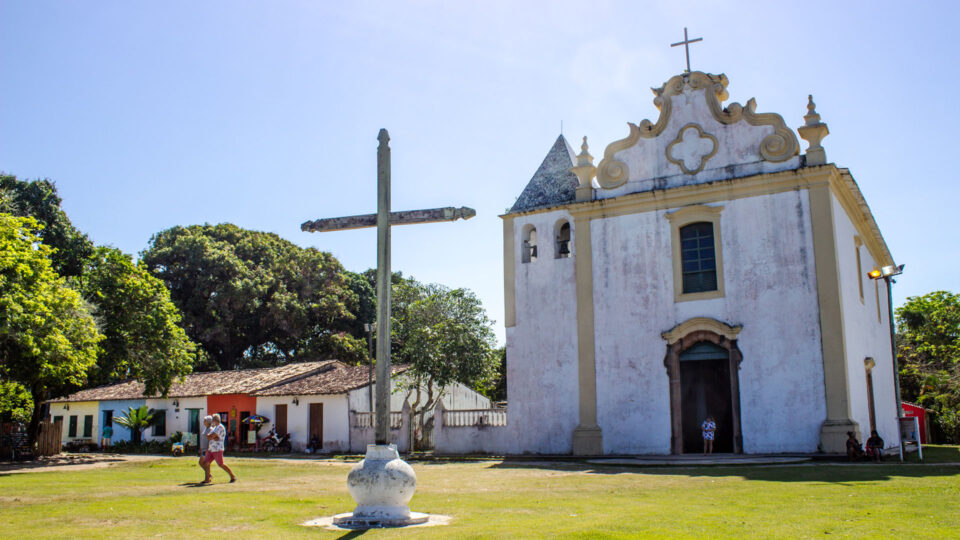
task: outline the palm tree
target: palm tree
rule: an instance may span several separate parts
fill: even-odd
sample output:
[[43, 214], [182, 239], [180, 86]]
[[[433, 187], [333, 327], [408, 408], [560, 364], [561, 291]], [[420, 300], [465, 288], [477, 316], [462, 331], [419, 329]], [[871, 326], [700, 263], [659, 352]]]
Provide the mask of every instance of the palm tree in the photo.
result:
[[142, 406], [138, 408], [130, 407], [125, 416], [114, 417], [113, 420], [116, 424], [129, 428], [132, 434], [132, 443], [139, 444], [141, 441], [142, 431], [153, 424], [155, 410]]

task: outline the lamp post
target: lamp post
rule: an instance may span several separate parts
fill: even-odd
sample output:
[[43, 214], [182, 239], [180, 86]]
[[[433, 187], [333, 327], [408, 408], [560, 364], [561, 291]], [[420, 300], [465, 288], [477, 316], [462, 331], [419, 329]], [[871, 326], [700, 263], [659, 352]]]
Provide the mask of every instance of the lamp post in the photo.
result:
[[374, 357], [373, 334], [376, 329], [376, 323], [364, 323], [364, 329], [367, 334], [368, 340], [369, 358], [368, 383], [369, 410], [372, 414], [373, 411], [373, 373]]
[[868, 273], [868, 277], [873, 280], [883, 279], [886, 285], [888, 301], [888, 312], [892, 358], [893, 374], [895, 393], [897, 417], [897, 429], [899, 453], [899, 457], [901, 462], [903, 461], [903, 446], [902, 435], [900, 427], [900, 420], [902, 413], [902, 405], [898, 371], [898, 365], [894, 319], [894, 312], [892, 304], [892, 285], [895, 281], [894, 277], [903, 273], [904, 264], [897, 266], [885, 266], [878, 270], [874, 269]]

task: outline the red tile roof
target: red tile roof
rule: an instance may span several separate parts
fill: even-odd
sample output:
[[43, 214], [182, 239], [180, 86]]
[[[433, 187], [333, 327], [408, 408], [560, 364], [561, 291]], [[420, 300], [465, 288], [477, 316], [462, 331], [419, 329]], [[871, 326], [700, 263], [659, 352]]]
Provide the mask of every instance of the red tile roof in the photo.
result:
[[[332, 360], [288, 364], [281, 367], [240, 370], [194, 373], [186, 376], [183, 381], [175, 381], [166, 397], [187, 397], [226, 394], [250, 394], [258, 390], [329, 368], [335, 365], [348, 367], [338, 361]], [[51, 400], [48, 402], [67, 402], [136, 399], [160, 397], [159, 395], [144, 396], [144, 384], [136, 381], [126, 381], [83, 390], [67, 396]]]
[[[256, 396], [314, 395], [342, 394], [367, 385], [370, 367], [366, 366], [348, 366], [338, 361], [320, 370], [252, 392]], [[391, 366], [392, 375], [396, 375], [407, 370], [410, 366]], [[376, 380], [375, 373], [372, 380]]]

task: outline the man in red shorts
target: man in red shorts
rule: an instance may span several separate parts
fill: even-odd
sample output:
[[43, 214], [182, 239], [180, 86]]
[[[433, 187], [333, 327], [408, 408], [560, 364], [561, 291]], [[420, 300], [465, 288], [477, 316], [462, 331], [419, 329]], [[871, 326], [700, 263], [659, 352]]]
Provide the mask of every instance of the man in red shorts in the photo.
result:
[[[204, 462], [207, 466], [208, 472], [211, 464], [215, 461], [217, 465], [229, 474], [231, 483], [235, 482], [237, 479], [229, 467], [224, 464], [223, 459], [224, 443], [226, 439], [226, 432], [219, 414], [212, 415], [213, 424], [212, 429], [207, 435], [209, 442], [209, 446], [204, 458]], [[213, 480], [211, 474], [203, 483], [209, 483]]]

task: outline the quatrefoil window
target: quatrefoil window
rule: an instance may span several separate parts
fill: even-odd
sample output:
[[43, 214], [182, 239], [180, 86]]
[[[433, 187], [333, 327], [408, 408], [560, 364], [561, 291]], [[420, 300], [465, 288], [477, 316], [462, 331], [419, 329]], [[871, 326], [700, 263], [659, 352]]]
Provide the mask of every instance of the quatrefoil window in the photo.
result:
[[681, 128], [676, 139], [667, 146], [666, 154], [669, 161], [679, 166], [685, 174], [695, 174], [703, 169], [707, 161], [716, 154], [718, 148], [717, 139], [713, 136], [704, 132], [699, 125], [691, 123]]

